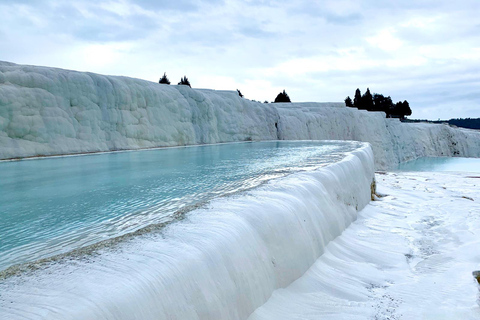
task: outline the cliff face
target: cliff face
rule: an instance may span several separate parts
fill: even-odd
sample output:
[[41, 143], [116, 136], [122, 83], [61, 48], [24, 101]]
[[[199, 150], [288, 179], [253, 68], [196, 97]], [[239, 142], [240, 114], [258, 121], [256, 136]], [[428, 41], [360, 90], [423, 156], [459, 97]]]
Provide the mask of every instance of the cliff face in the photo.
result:
[[392, 168], [399, 162], [422, 156], [459, 156], [480, 157], [480, 132], [451, 128], [444, 125], [418, 124], [404, 124], [395, 119], [385, 119], [383, 114], [363, 111], [344, 107], [338, 103], [316, 103], [264, 104], [240, 98], [236, 92], [192, 89], [186, 86], [165, 85], [132, 78], [108, 76], [52, 68], [18, 65], [0, 61], [0, 159], [18, 158], [42, 155], [51, 155], [223, 142], [254, 140], [293, 139], [330, 139], [367, 141], [371, 143], [375, 154], [377, 169]]
[[44, 155], [129, 149], [249, 140], [276, 139], [277, 135], [274, 123], [278, 116], [276, 110], [238, 97], [238, 94], [231, 92], [216, 93], [208, 90], [193, 90], [185, 86], [171, 86], [123, 77], [112, 77], [50, 68], [14, 65], [0, 62], [0, 159]]

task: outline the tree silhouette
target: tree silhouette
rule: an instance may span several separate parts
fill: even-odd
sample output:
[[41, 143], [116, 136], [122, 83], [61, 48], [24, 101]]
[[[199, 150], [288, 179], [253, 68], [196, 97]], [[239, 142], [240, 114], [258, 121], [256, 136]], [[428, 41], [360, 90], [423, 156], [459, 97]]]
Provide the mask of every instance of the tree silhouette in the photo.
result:
[[373, 98], [370, 92], [369, 88], [367, 88], [366, 92], [362, 95], [361, 100], [362, 109], [364, 109], [369, 111], [373, 111], [374, 104], [373, 102]]
[[274, 103], [280, 103], [291, 102], [291, 101], [287, 93], [286, 93], [284, 89], [283, 92], [280, 92], [275, 99]]
[[385, 112], [387, 118], [399, 118], [403, 119], [407, 116], [410, 116], [412, 114], [412, 110], [410, 108], [409, 103], [405, 100], [402, 102], [400, 101], [394, 104], [390, 96], [385, 97], [384, 95], [376, 93], [372, 96], [368, 87], [364, 95], [361, 95], [361, 91], [358, 87], [355, 92], [355, 95], [353, 103], [349, 96], [344, 100], [347, 107], [355, 107], [358, 109], [363, 109], [369, 111], [380, 111]]
[[239, 96], [243, 98], [243, 96], [239, 89], [237, 89], [237, 93], [238, 91]]
[[382, 105], [385, 99], [385, 97], [381, 94], [375, 93], [373, 96], [374, 111], [382, 111]]
[[354, 107], [352, 100], [348, 95], [347, 98], [344, 100], [347, 107]]
[[412, 112], [409, 106], [409, 103], [405, 100], [402, 102], [400, 101], [395, 104], [395, 106], [394, 106], [391, 114], [403, 119], [406, 115], [407, 116], [411, 115]]
[[170, 82], [167, 77], [165, 71], [164, 74], [162, 77], [161, 79], [160, 77], [159, 83], [162, 84], [166, 84], [170, 85]]
[[404, 100], [402, 108], [402, 112], [403, 116], [410, 116], [412, 113], [412, 111], [407, 100]]
[[359, 88], [357, 88], [355, 92], [354, 100], [353, 105], [358, 109], [363, 109], [362, 104], [362, 97], [361, 92]]
[[190, 87], [191, 87], [190, 83], [187, 77], [185, 75], [178, 84], [179, 85], [186, 85]]
[[389, 117], [392, 113], [394, 106], [392, 100], [390, 96], [386, 97], [385, 97], [381, 94], [379, 94], [375, 93], [373, 97], [373, 109], [370, 111], [382, 111], [386, 113], [387, 117]]

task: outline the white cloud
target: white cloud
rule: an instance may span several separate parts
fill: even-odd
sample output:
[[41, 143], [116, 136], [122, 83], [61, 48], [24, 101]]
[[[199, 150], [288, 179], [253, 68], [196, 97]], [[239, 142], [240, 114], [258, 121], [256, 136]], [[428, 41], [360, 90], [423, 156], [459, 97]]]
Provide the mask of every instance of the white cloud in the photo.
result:
[[[166, 71], [172, 82], [177, 82], [183, 74], [188, 76], [193, 86], [220, 89], [240, 89], [246, 98], [271, 101], [280, 90], [286, 89], [294, 101], [341, 101], [358, 87], [389, 95], [396, 100], [408, 99], [414, 112], [427, 108], [455, 117], [462, 116], [480, 116], [480, 102], [471, 92], [479, 83], [478, 69], [480, 34], [480, 24], [476, 23], [480, 5], [477, 0], [462, 0], [455, 2], [426, 0], [422, 1], [383, 2], [371, 0], [332, 0], [284, 2], [279, 0], [223, 1], [181, 0], [173, 2], [150, 0], [111, 0], [104, 2], [89, 0], [78, 2], [62, 0], [3, 0], [0, 4], [2, 15], [0, 22], [0, 59], [18, 63], [44, 65], [117, 75], [137, 77], [155, 81]], [[431, 91], [448, 92], [454, 82], [456, 95], [439, 96]], [[473, 108], [456, 108], [459, 100]]]
[[88, 66], [93, 69], [98, 68], [111, 67], [121, 63], [123, 63], [123, 51], [127, 50], [132, 46], [127, 43], [123, 44], [114, 44], [98, 44], [88, 45], [83, 48], [78, 50], [79, 54], [76, 59], [81, 59], [81, 63]]
[[405, 22], [400, 24], [401, 27], [412, 27], [420, 29], [434, 29], [436, 26], [435, 21], [436, 23], [439, 19], [440, 21], [441, 16], [432, 17], [430, 16], [419, 16], [412, 18]]
[[366, 38], [367, 42], [376, 47], [388, 52], [395, 51], [401, 48], [404, 42], [394, 36], [395, 31], [391, 27], [378, 32], [375, 36]]
[[471, 48], [468, 51], [460, 53], [459, 56], [460, 59], [477, 61], [480, 60], [480, 47], [476, 47], [478, 48]]

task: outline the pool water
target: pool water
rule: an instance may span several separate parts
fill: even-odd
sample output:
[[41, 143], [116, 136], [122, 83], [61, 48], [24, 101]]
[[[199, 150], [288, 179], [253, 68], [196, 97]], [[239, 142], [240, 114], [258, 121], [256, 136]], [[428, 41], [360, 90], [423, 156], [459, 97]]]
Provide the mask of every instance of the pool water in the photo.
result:
[[19, 263], [29, 262], [56, 255], [135, 231], [147, 226], [171, 221], [175, 213], [206, 202], [216, 197], [233, 193], [255, 187], [266, 181], [295, 172], [315, 169], [340, 160], [349, 152], [359, 147], [360, 143], [351, 142], [285, 141], [272, 141], [223, 144], [74, 156], [35, 159], [0, 163], [0, 270]]
[[480, 173], [480, 158], [471, 158], [449, 157], [424, 157], [409, 162], [401, 163], [398, 167], [398, 171], [425, 171], [448, 172], [469, 172]]

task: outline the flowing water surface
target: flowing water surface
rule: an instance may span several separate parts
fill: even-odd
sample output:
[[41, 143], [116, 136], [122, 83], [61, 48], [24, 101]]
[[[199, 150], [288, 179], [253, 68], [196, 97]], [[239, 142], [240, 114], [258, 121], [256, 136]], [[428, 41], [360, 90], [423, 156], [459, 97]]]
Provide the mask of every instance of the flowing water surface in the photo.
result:
[[343, 158], [344, 154], [359, 147], [360, 143], [304, 141], [292, 142], [274, 141], [270, 142], [235, 143], [88, 155], [46, 158], [18, 161], [0, 162], [0, 270], [16, 264], [33, 261], [60, 254], [107, 239], [117, 237], [149, 225], [171, 221], [174, 213], [206, 202], [216, 197], [255, 187], [268, 180], [295, 172], [315, 169]]

